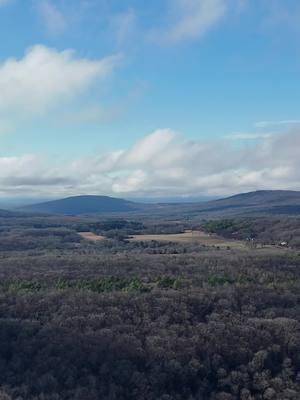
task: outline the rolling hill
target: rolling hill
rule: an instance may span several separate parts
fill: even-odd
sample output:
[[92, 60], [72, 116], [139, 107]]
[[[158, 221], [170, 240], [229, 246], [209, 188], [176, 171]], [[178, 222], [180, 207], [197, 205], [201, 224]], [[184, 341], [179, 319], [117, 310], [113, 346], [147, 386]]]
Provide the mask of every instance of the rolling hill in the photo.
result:
[[0, 218], [6, 218], [17, 217], [21, 215], [20, 213], [6, 210], [0, 209]]
[[270, 206], [287, 204], [285, 205], [291, 205], [296, 203], [300, 205], [300, 191], [270, 190], [263, 190], [246, 193], [238, 194], [227, 198], [213, 201], [214, 203], [234, 205], [247, 206], [262, 206], [266, 205]]
[[65, 198], [63, 199], [45, 202], [22, 207], [22, 211], [53, 214], [64, 215], [98, 214], [101, 213], [116, 213], [138, 211], [143, 207], [140, 203], [136, 203], [122, 199], [105, 196], [96, 196], [77, 196]]
[[122, 199], [105, 196], [78, 196], [26, 206], [21, 209], [22, 211], [63, 215], [74, 215], [93, 214], [126, 213], [137, 212], [150, 215], [148, 214], [167, 216], [178, 216], [221, 217], [247, 215], [300, 215], [300, 191], [291, 191], [265, 190], [253, 192], [244, 193], [222, 199], [199, 203], [153, 204], [148, 204], [129, 201]]
[[247, 215], [300, 215], [300, 191], [262, 190], [253, 192], [238, 194], [227, 198], [211, 201], [196, 205], [185, 207], [186, 211], [189, 211], [194, 214], [213, 216], [224, 216]]

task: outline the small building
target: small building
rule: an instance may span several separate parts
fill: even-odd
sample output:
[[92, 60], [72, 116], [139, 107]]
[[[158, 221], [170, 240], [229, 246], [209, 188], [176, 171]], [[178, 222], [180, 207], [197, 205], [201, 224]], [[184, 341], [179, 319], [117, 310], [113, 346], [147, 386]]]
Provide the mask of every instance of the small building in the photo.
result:
[[280, 244], [281, 247], [288, 247], [288, 242], [284, 241], [283, 240]]

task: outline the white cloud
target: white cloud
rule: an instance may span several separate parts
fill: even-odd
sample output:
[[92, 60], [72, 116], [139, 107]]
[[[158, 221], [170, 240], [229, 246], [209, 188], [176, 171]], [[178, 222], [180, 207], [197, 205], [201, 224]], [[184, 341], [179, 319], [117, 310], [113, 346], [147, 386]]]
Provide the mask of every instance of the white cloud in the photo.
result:
[[171, 0], [171, 9], [169, 19], [164, 27], [152, 32], [151, 37], [160, 43], [173, 44], [187, 40], [191, 40], [201, 38], [217, 24], [226, 14], [228, 0]]
[[64, 31], [66, 27], [67, 23], [64, 15], [51, 1], [45, 0], [38, 0], [37, 5], [37, 10], [39, 14], [42, 19], [43, 24], [45, 24], [48, 30], [52, 33], [60, 33]]
[[60, 167], [56, 168], [53, 164], [52, 166], [45, 157], [39, 156], [32, 154], [16, 157], [0, 157], [0, 196], [17, 196], [22, 195], [30, 197], [32, 195], [43, 196], [43, 195], [51, 197], [53, 191], [57, 194], [61, 194], [63, 195], [69, 191], [75, 182], [71, 176], [63, 175]]
[[0, 158], [0, 185], [2, 193], [6, 195], [19, 194], [26, 195], [63, 196], [79, 194], [106, 194], [122, 196], [151, 196], [196, 195], [226, 195], [259, 189], [300, 189], [300, 130], [260, 138], [251, 146], [236, 147], [230, 145], [226, 139], [207, 142], [196, 142], [184, 141], [171, 129], [161, 129], [150, 134], [130, 148], [62, 164], [55, 164], [34, 155], [19, 157]]
[[147, 136], [142, 140], [137, 143], [128, 151], [124, 154], [121, 162], [125, 165], [129, 166], [134, 165], [138, 165], [147, 164], [153, 160], [157, 160], [158, 155], [167, 156], [168, 145], [174, 141], [175, 133], [169, 129], [162, 129], [156, 131], [150, 135]]
[[92, 60], [81, 58], [76, 58], [74, 52], [70, 50], [60, 52], [40, 45], [37, 45], [28, 50], [23, 59], [9, 59], [0, 64], [0, 113], [7, 112], [40, 113], [46, 112], [50, 109], [61, 105], [79, 96], [100, 79], [106, 78], [112, 71], [118, 63], [119, 57], [113, 56], [98, 60]]
[[143, 188], [147, 177], [146, 173], [142, 170], [135, 170], [128, 176], [121, 180], [119, 180], [115, 183], [112, 184], [112, 191], [117, 194], [120, 193], [126, 193], [143, 191]]
[[26, 156], [16, 157], [1, 157], [0, 160], [0, 176], [1, 178], [16, 175], [24, 171], [29, 174], [34, 171], [36, 164], [37, 159], [34, 156], [30, 155], [24, 155]]

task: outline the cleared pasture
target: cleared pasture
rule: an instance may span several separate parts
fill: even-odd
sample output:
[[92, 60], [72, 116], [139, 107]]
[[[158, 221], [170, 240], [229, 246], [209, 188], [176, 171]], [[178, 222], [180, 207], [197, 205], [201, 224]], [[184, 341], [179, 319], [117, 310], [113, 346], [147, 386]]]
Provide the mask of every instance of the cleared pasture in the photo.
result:
[[80, 232], [79, 234], [83, 239], [95, 242], [100, 241], [102, 241], [106, 239], [104, 236], [94, 234], [93, 232]]
[[187, 231], [177, 234], [156, 234], [136, 235], [130, 236], [129, 240], [134, 242], [149, 241], [161, 241], [183, 243], [191, 243], [195, 242], [206, 246], [229, 247], [242, 249], [247, 247], [243, 241], [226, 239], [215, 235], [211, 235], [205, 232], [201, 231]]

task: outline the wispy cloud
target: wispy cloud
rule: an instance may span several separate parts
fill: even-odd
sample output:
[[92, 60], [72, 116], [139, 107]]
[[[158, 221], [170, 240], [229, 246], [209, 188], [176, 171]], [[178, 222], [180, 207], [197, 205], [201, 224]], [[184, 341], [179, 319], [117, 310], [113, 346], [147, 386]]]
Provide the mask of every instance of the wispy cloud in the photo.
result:
[[11, 132], [12, 130], [13, 132], [13, 127], [11, 123], [9, 121], [1, 119], [0, 126], [0, 136], [5, 134], [5, 135]]
[[8, 4], [12, 2], [12, 0], [0, 0], [0, 7]]
[[117, 43], [120, 45], [124, 44], [132, 35], [134, 31], [136, 23], [136, 14], [134, 10], [133, 9], [129, 9], [128, 11], [120, 14], [114, 15], [111, 20], [112, 29], [114, 34], [116, 38]]
[[99, 124], [100, 123], [104, 123], [113, 121], [119, 117], [122, 111], [118, 106], [112, 107], [108, 107], [106, 108], [97, 104], [93, 104], [82, 107], [75, 111], [66, 113], [63, 117], [63, 122], [73, 125], [95, 123]]
[[39, 0], [36, 4], [37, 10], [43, 22], [46, 26], [49, 32], [56, 34], [63, 32], [67, 26], [67, 22], [64, 14], [60, 11], [56, 5], [49, 0]]
[[235, 132], [237, 133], [232, 133], [228, 135], [225, 136], [226, 139], [233, 140], [250, 140], [265, 139], [271, 137], [272, 133], [262, 133], [240, 132]]
[[265, 128], [278, 126], [287, 125], [295, 125], [300, 124], [300, 119], [293, 119], [295, 120], [290, 119], [292, 120], [288, 120], [270, 121], [259, 121], [255, 123], [255, 127], [258, 128]]
[[170, 45], [189, 40], [199, 39], [216, 26], [219, 21], [225, 16], [227, 8], [227, 0], [172, 0], [170, 12], [168, 20], [164, 26], [154, 30], [151, 34], [152, 39], [161, 43], [170, 44]]
[[268, 0], [265, 2], [267, 5], [267, 17], [265, 20], [265, 24], [269, 27], [273, 27], [279, 28], [277, 27], [281, 26], [286, 30], [296, 31], [299, 32], [300, 28], [300, 5], [298, 1], [292, 1], [272, 0], [272, 1]]

